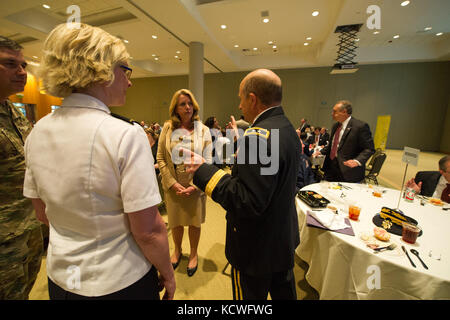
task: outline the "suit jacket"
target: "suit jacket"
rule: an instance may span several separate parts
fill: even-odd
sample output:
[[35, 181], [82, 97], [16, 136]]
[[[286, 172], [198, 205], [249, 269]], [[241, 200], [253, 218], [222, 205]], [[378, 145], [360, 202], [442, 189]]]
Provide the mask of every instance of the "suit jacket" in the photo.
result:
[[[313, 144], [315, 143], [316, 135], [313, 133], [307, 140], [307, 141], [309, 144]], [[317, 142], [320, 142], [320, 133], [319, 136], [319, 141]]]
[[329, 141], [330, 137], [328, 132], [325, 133], [320, 135], [319, 144], [319, 146], [326, 146]]
[[[300, 142], [294, 128], [285, 115], [281, 107], [277, 107], [264, 112], [239, 140], [239, 148], [237, 153], [238, 161], [233, 167], [232, 174], [228, 174], [214, 166], [203, 163], [194, 175], [194, 183], [214, 200], [227, 210], [226, 218], [227, 224], [225, 253], [230, 264], [246, 275], [259, 276], [285, 271], [293, 268], [294, 264], [295, 249], [299, 243], [299, 234], [298, 221], [295, 202], [297, 175], [300, 163]], [[277, 171], [263, 173], [262, 169], [267, 169], [278, 162]], [[263, 154], [270, 154], [272, 157], [269, 163], [261, 158], [261, 149]], [[256, 161], [251, 161], [256, 157]]]
[[299, 169], [297, 176], [296, 190], [297, 192], [305, 186], [309, 185], [310, 184], [316, 183], [315, 177], [313, 172], [311, 168], [311, 164], [309, 160], [309, 157], [304, 154], [301, 154], [300, 168]]
[[422, 182], [422, 184], [420, 194], [425, 196], [432, 197], [435, 191], [437, 185], [441, 176], [441, 175], [439, 171], [421, 171], [416, 174], [414, 181], [415, 180], [416, 184], [420, 183], [418, 182]]
[[[340, 170], [345, 182], [359, 182], [363, 180], [365, 176], [365, 164], [370, 157], [375, 151], [374, 144], [370, 129], [367, 123], [364, 122], [352, 117], [349, 122], [341, 138], [337, 152], [337, 158]], [[330, 155], [335, 133], [339, 123], [337, 121], [332, 128], [330, 139], [330, 143], [320, 151], [326, 156], [324, 164], [324, 170], [326, 171], [331, 164]], [[362, 165], [354, 168], [347, 167], [342, 163], [350, 159], [358, 160]]]

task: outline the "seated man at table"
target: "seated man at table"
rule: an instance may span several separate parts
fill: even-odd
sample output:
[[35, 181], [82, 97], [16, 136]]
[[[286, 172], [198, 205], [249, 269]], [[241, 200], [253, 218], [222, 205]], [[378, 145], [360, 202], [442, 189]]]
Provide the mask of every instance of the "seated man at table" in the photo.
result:
[[[305, 186], [311, 184], [312, 184], [317, 182], [315, 178], [314, 172], [312, 170], [311, 163], [308, 156], [304, 153], [305, 147], [305, 146], [302, 140], [301, 139], [302, 150], [299, 167], [300, 166], [297, 176], [296, 188], [296, 192], [297, 192]], [[306, 133], [301, 133], [304, 134]]]
[[316, 147], [320, 145], [319, 144], [321, 136], [320, 132], [321, 128], [319, 127], [315, 127], [314, 130], [313, 135], [307, 140], [314, 146], [312, 147]]
[[417, 172], [416, 177], [411, 179], [406, 183], [406, 187], [414, 189], [416, 193], [429, 197], [438, 198], [450, 204], [450, 155], [447, 155], [439, 160], [439, 171], [423, 171]]
[[302, 153], [309, 157], [313, 154], [314, 149], [310, 148], [310, 144], [308, 141], [307, 133], [306, 132], [302, 132], [299, 136], [302, 144]]

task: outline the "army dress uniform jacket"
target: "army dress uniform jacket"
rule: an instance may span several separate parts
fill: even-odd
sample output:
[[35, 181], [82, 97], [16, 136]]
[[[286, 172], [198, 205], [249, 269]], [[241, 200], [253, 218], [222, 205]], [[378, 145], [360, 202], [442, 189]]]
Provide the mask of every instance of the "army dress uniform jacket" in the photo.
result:
[[[290, 270], [294, 265], [294, 251], [299, 243], [299, 231], [297, 214], [295, 204], [296, 181], [300, 158], [300, 142], [294, 128], [284, 114], [282, 107], [277, 107], [266, 110], [258, 117], [252, 127], [246, 130], [244, 135], [238, 142], [237, 158], [230, 175], [212, 165], [202, 164], [194, 175], [194, 183], [227, 211], [226, 218], [227, 222], [226, 239], [226, 256], [231, 265], [243, 273], [252, 276], [260, 276]], [[264, 156], [265, 152], [269, 155], [270, 162]]]

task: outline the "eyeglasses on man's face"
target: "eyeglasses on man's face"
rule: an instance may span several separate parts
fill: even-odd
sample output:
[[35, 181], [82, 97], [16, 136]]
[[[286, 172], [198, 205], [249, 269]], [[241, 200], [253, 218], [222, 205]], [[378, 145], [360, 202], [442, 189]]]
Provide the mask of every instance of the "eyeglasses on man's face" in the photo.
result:
[[120, 65], [121, 66], [119, 67], [123, 69], [126, 76], [129, 81], [131, 78], [132, 73], [132, 69], [129, 67], [124, 65]]

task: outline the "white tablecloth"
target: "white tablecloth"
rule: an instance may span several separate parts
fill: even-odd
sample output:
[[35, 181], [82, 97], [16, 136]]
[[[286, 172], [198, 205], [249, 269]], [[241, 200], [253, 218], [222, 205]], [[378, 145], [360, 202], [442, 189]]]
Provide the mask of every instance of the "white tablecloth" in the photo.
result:
[[[339, 209], [339, 214], [348, 216], [347, 201], [357, 201], [362, 208], [359, 221], [350, 220], [356, 236], [351, 236], [307, 226], [306, 221], [306, 211], [311, 208], [297, 197], [296, 204], [299, 219], [300, 237], [300, 244], [296, 250], [301, 259], [308, 263], [309, 267], [306, 277], [308, 283], [318, 291], [321, 299], [450, 299], [450, 210], [445, 211], [440, 207], [428, 203], [424, 206], [420, 206], [420, 200], [416, 198], [412, 204], [402, 199], [399, 208], [407, 215], [417, 220], [423, 231], [423, 235], [418, 238], [416, 243], [412, 245], [401, 240], [401, 236], [391, 234], [390, 242], [397, 243], [397, 248], [392, 251], [386, 251], [375, 254], [360, 237], [361, 234], [373, 234], [374, 225], [371, 219], [385, 206], [396, 209], [400, 191], [382, 188], [386, 191], [381, 198], [373, 197], [371, 188], [366, 185], [345, 183], [342, 184], [353, 189], [333, 190], [334, 183], [319, 183], [304, 187], [302, 190], [313, 190], [330, 200], [332, 205]], [[425, 269], [415, 255], [410, 252], [412, 248], [416, 249], [429, 269]], [[417, 267], [413, 268], [401, 248], [402, 244], [407, 249], [410, 256]], [[432, 257], [428, 256], [432, 249]], [[440, 256], [440, 260], [435, 259]]]

